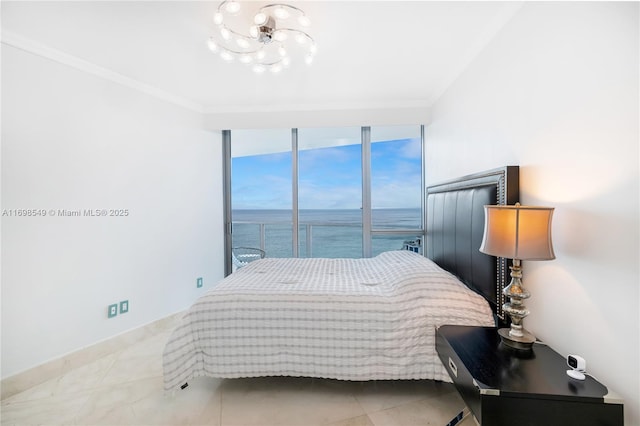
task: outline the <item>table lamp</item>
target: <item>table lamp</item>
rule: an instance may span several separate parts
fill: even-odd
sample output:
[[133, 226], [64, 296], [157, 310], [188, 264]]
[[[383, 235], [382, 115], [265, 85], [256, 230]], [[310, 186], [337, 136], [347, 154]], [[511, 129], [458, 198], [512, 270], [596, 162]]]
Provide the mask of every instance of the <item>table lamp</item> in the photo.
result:
[[550, 260], [555, 258], [551, 237], [551, 221], [554, 208], [523, 206], [518, 203], [514, 206], [502, 205], [485, 205], [485, 224], [483, 240], [480, 248], [481, 252], [494, 256], [513, 259], [513, 264], [511, 268], [511, 282], [503, 291], [504, 295], [508, 297], [509, 301], [503, 305], [503, 311], [507, 313], [511, 320], [510, 328], [504, 328], [497, 330], [504, 345], [518, 349], [528, 350], [536, 340], [535, 336], [523, 327], [523, 320], [529, 313], [522, 300], [530, 297], [530, 293], [522, 286], [522, 272], [520, 264], [521, 260]]

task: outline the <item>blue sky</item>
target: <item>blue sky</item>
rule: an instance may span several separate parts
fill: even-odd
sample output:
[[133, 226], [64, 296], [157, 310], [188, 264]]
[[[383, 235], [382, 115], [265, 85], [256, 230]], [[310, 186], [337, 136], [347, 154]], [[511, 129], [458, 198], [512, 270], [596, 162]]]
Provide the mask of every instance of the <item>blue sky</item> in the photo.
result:
[[[334, 147], [303, 150], [299, 151], [299, 181], [298, 185], [300, 209], [359, 209], [361, 205], [361, 146], [357, 144]], [[405, 139], [385, 142], [372, 143], [372, 208], [411, 208], [420, 207], [421, 193], [421, 151], [419, 139]], [[240, 157], [232, 158], [232, 201], [234, 209], [290, 209], [292, 185], [291, 170], [291, 152]]]

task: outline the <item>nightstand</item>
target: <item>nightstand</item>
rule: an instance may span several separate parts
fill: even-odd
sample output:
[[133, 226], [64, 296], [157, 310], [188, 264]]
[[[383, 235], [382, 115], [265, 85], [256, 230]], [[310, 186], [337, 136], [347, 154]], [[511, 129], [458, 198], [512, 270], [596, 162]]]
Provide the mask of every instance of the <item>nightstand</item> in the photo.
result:
[[531, 351], [518, 351], [503, 345], [495, 328], [446, 325], [438, 328], [436, 332], [436, 350], [466, 405], [479, 423], [486, 426], [516, 425], [521, 426], [535, 426], [572, 425], [623, 426], [623, 403], [603, 385], [588, 375], [584, 382], [568, 377], [566, 359], [549, 347], [541, 343], [535, 343]]

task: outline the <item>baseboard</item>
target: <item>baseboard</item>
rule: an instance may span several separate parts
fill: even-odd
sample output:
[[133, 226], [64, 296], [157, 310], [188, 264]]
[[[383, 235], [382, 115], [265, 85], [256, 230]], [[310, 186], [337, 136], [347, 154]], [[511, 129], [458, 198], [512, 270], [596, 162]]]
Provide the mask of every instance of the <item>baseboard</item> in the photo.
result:
[[0, 384], [1, 398], [3, 400], [54, 378], [61, 376], [76, 368], [90, 363], [120, 350], [123, 346], [127, 346], [166, 331], [173, 329], [185, 312], [180, 312], [158, 320], [78, 350], [48, 362], [1, 380]]

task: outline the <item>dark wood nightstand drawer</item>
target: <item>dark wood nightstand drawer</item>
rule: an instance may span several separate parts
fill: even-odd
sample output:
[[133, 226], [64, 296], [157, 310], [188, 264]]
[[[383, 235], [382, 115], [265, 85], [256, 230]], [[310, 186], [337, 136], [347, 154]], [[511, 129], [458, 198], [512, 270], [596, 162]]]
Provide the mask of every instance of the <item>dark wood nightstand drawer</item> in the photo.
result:
[[544, 344], [535, 344], [531, 351], [519, 351], [503, 346], [495, 328], [456, 326], [442, 326], [437, 330], [436, 349], [463, 400], [480, 423], [489, 426], [511, 425], [530, 426], [576, 425], [621, 426], [623, 422], [623, 403], [610, 393], [606, 387], [591, 377], [582, 382], [566, 376], [566, 359]]

